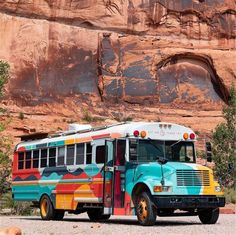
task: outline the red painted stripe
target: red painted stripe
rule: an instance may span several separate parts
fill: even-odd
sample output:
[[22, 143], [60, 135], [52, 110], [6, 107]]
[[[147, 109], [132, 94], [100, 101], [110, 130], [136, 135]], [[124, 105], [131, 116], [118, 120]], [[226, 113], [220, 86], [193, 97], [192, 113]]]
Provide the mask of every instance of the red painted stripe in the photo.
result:
[[100, 135], [92, 136], [93, 141], [95, 139], [105, 138], [110, 137], [110, 134], [104, 134]]
[[112, 214], [117, 215], [126, 215], [126, 213], [125, 208], [114, 208], [114, 213]]

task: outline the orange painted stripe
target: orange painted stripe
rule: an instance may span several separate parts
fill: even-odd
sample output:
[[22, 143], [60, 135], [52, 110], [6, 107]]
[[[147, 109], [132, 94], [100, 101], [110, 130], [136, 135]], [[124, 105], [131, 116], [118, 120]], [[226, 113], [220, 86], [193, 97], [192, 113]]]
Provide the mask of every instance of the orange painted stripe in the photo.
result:
[[93, 141], [95, 139], [105, 138], [109, 138], [110, 136], [109, 132], [108, 134], [105, 134], [93, 136], [92, 137]]
[[116, 138], [120, 138], [122, 135], [119, 133], [113, 133], [109, 135], [112, 136], [110, 137], [115, 139]]
[[75, 139], [75, 143], [83, 143], [92, 141], [92, 138], [90, 137], [87, 137], [83, 138], [77, 138]]

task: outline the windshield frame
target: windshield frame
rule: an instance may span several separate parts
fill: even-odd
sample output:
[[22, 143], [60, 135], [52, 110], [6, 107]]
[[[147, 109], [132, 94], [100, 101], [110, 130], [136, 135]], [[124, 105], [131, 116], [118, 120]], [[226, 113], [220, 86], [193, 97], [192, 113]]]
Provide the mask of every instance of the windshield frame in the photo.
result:
[[[133, 138], [129, 138], [128, 144], [129, 142], [128, 148], [129, 158], [129, 162], [138, 163], [147, 163], [156, 162], [158, 159], [158, 155], [157, 158], [154, 160], [146, 161], [142, 161], [139, 156], [139, 142], [142, 141], [147, 141], [152, 145], [156, 147], [154, 148], [160, 148], [157, 146], [155, 146], [155, 141], [158, 141], [163, 142], [164, 148], [163, 150], [164, 154], [165, 155], [161, 157], [168, 160], [168, 162], [189, 163], [196, 163], [196, 154], [194, 141], [182, 140], [168, 140], [150, 139], [145, 139]], [[166, 154], [167, 146], [174, 146], [179, 143], [183, 146], [191, 146], [192, 148], [192, 161], [183, 161], [171, 159], [166, 156]], [[130, 145], [131, 141], [135, 141], [138, 143], [137, 146], [137, 158], [135, 159], [131, 159]], [[175, 142], [169, 145], [166, 145], [166, 142]], [[185, 157], [188, 157], [186, 154]], [[185, 151], [186, 151], [186, 147], [185, 147]], [[180, 160], [180, 157], [179, 158]]]

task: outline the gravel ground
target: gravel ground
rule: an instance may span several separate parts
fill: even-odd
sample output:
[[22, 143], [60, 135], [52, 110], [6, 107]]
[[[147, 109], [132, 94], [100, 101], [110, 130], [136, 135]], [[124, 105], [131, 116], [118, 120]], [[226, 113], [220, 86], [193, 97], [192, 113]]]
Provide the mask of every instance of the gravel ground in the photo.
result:
[[133, 234], [137, 235], [161, 234], [170, 235], [174, 234], [199, 235], [203, 234], [220, 235], [228, 235], [235, 234], [236, 228], [236, 215], [220, 215], [220, 217], [217, 224], [213, 225], [202, 225], [199, 221], [198, 217], [158, 217], [155, 226], [149, 227], [143, 227], [138, 224], [136, 217], [113, 216], [105, 223], [98, 223], [90, 222], [86, 214], [76, 216], [66, 215], [63, 221], [43, 221], [38, 217], [34, 216], [28, 217], [22, 217], [4, 216], [0, 217], [0, 228], [10, 226], [17, 226], [21, 228], [24, 235], [36, 235], [40, 234], [49, 235], [70, 235], [87, 234], [116, 235], [120, 234], [127, 235]]

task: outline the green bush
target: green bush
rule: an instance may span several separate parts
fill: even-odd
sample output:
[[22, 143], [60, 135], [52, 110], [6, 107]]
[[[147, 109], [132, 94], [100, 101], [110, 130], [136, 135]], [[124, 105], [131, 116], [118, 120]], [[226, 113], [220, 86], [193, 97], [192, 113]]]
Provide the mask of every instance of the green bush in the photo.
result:
[[0, 98], [3, 94], [3, 88], [4, 86], [7, 82], [9, 78], [9, 71], [10, 67], [8, 63], [0, 60]]
[[4, 131], [5, 127], [5, 124], [0, 122], [0, 163], [0, 196], [10, 190], [10, 182], [9, 180], [11, 172], [11, 161], [9, 158], [9, 156], [11, 152], [11, 140], [7, 137], [3, 135], [2, 134], [1, 132]]
[[96, 116], [92, 116], [91, 112], [87, 111], [89, 110], [85, 110], [84, 109], [83, 114], [82, 120], [88, 122], [88, 123], [95, 122], [99, 122], [104, 121], [104, 118]]
[[224, 192], [226, 200], [226, 203], [231, 203], [236, 204], [236, 190], [232, 188], [225, 188]]
[[236, 188], [236, 156], [235, 158], [236, 140], [236, 91], [233, 85], [230, 90], [229, 105], [223, 109], [223, 116], [226, 122], [218, 124], [213, 133], [213, 159], [215, 163], [215, 172], [216, 178], [220, 179], [220, 182], [224, 187], [229, 188], [233, 187]]
[[33, 211], [33, 208], [30, 206], [33, 205], [29, 202], [25, 202], [15, 201], [12, 199], [12, 194], [10, 193], [8, 193], [3, 195], [3, 202], [4, 200], [3, 208], [11, 209], [11, 214], [16, 215], [24, 215], [22, 216], [28, 215], [32, 215]]

